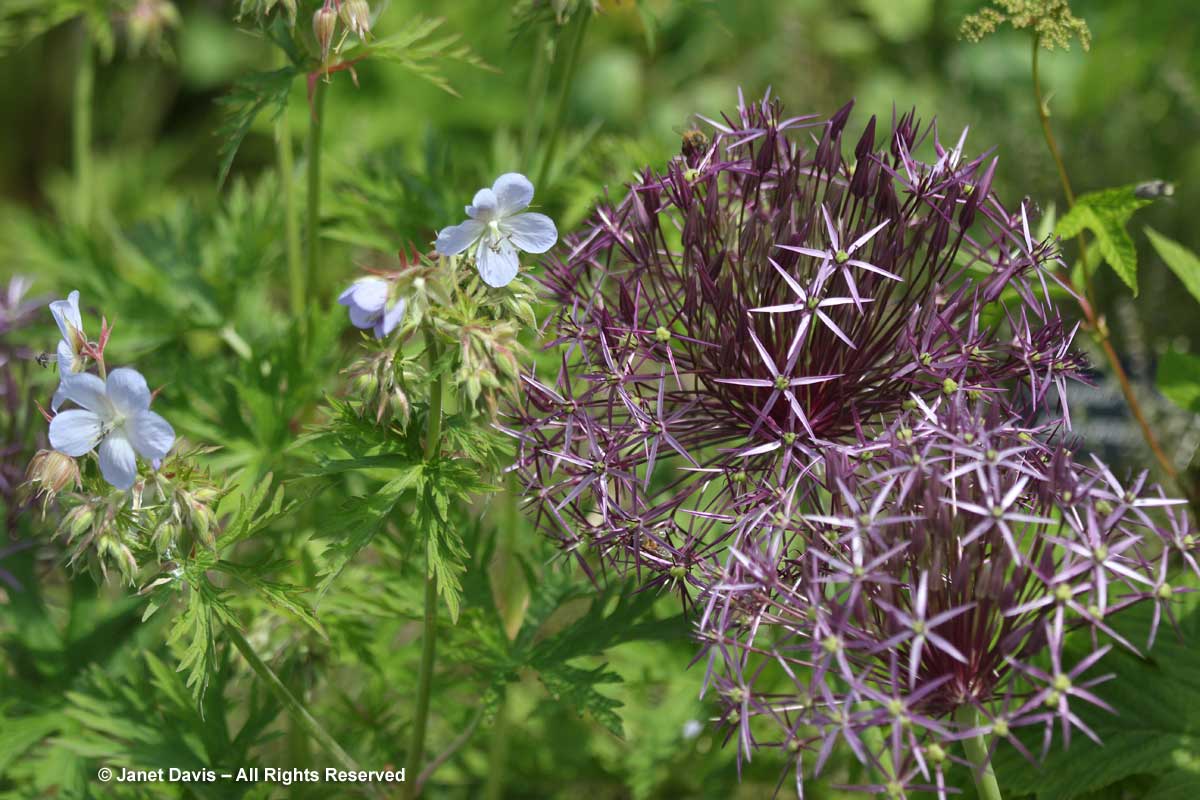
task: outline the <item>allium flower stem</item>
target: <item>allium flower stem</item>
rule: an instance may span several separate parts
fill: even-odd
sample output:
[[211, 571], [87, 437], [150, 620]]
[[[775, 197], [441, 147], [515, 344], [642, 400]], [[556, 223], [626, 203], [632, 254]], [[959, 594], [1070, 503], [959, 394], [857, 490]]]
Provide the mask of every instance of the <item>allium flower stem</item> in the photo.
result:
[[[226, 625], [226, 631], [230, 639], [251, 668], [290, 715], [325, 751], [339, 766], [348, 771], [360, 771], [358, 764], [338, 743], [320, 723], [290, 691], [268, 664], [260, 657], [240, 631], [231, 625]], [[381, 796], [379, 790], [373, 783], [368, 786], [373, 796]]]
[[571, 89], [577, 69], [580, 55], [591, 16], [591, 10], [589, 4], [582, 4], [577, 13], [579, 18], [576, 23], [575, 36], [571, 41], [563, 73], [555, 116], [535, 185], [544, 186], [552, 166], [565, 120]]
[[314, 286], [319, 262], [320, 236], [320, 198], [321, 146], [323, 123], [323, 110], [327, 86], [325, 80], [316, 80], [311, 103], [307, 158], [307, 169], [306, 258], [306, 274], [304, 284], [305, 289]]
[[[420, 772], [423, 761], [426, 731], [431, 697], [433, 673], [436, 650], [438, 586], [431, 561], [427, 556], [421, 658], [418, 677], [417, 698], [412, 741], [407, 760], [412, 770]], [[444, 390], [444, 377], [439, 374], [434, 380], [430, 393], [429, 412], [424, 453], [427, 461], [432, 459], [439, 453], [441, 444], [442, 406]], [[426, 354], [430, 371], [435, 371], [439, 352], [436, 335], [432, 329], [427, 327], [425, 331]], [[415, 797], [420, 788], [414, 783], [405, 785], [405, 797]]]
[[306, 303], [305, 269], [298, 220], [298, 204], [292, 189], [294, 170], [294, 149], [287, 117], [285, 113], [276, 124], [275, 134], [280, 186], [284, 204], [283, 210], [285, 237], [285, 249], [289, 280], [289, 297], [290, 311], [294, 317], [302, 317]]
[[80, 19], [80, 43], [73, 95], [72, 122], [73, 158], [76, 181], [76, 210], [80, 220], [86, 222], [90, 216], [91, 210], [92, 178], [91, 148], [92, 130], [92, 110], [94, 95], [95, 70], [94, 49], [85, 19]]
[[[1083, 290], [1086, 301], [1079, 304], [1090, 328], [1096, 336], [1119, 384], [1125, 400], [1141, 431], [1143, 437], [1164, 472], [1194, 505], [1194, 495], [1181, 481], [1178, 471], [1163, 449], [1149, 423], [1135, 394], [1131, 383], [1109, 338], [1107, 327], [1101, 323], [1095, 310], [1086, 242], [1082, 231], [1077, 237], [1080, 262], [1085, 283]], [[1032, 82], [1037, 112], [1048, 149], [1055, 163], [1069, 209], [1075, 205], [1075, 195], [1059, 148], [1050, 123], [1048, 112], [1040, 85], [1039, 64], [1040, 40], [1036, 33], [1032, 37], [1032, 57], [1031, 64]]]
[[[974, 780], [981, 800], [1002, 800], [1002, 795], [989, 757], [988, 746], [984, 734], [980, 733], [964, 740], [963, 744], [967, 758], [971, 765]], [[955, 721], [965, 729], [977, 728], [980, 723], [980, 716], [976, 708], [966, 702], [955, 711]]]

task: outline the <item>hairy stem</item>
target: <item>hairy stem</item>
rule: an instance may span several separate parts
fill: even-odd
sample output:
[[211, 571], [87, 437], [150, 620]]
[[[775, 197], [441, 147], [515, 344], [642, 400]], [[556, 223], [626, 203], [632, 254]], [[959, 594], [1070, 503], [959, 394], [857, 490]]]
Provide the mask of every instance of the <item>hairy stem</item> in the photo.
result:
[[[292, 720], [307, 732], [308, 736], [319, 744], [326, 753], [342, 768], [349, 771], [359, 771], [360, 768], [354, 760], [289, 690], [272, 669], [258, 655], [240, 631], [228, 624], [225, 629], [230, 639], [251, 668], [264, 683], [274, 697], [286, 710]], [[372, 785], [371, 790], [373, 794], [379, 795], [379, 789]]]
[[[410, 747], [407, 762], [413, 771], [421, 773], [432, 688], [434, 664], [436, 653], [438, 582], [429, 556], [432, 546], [431, 533], [427, 532], [427, 548], [422, 651], [418, 677], [417, 700]], [[442, 402], [444, 391], [444, 376], [437, 374], [431, 389], [424, 454], [427, 461], [436, 457], [441, 449]], [[428, 326], [425, 331], [426, 354], [430, 371], [436, 371], [439, 350], [436, 335]], [[416, 797], [422, 788], [417, 782], [406, 784], [406, 797]]]
[[584, 39], [591, 15], [589, 5], [583, 4], [577, 13], [579, 17], [576, 26], [574, 38], [571, 40], [562, 78], [555, 116], [537, 179], [536, 185], [542, 185], [548, 176], [553, 163], [566, 118], [570, 92], [578, 65]]
[[286, 261], [289, 280], [289, 307], [293, 317], [299, 318], [303, 315], [306, 304], [306, 284], [299, 223], [297, 198], [292, 190], [294, 173], [294, 149], [286, 112], [277, 122], [275, 134], [280, 187], [283, 197], [283, 207]]
[[91, 146], [95, 72], [94, 49], [85, 20], [80, 20], [80, 44], [73, 93], [72, 122], [73, 165], [76, 179], [76, 212], [80, 221], [86, 222], [90, 219], [92, 195], [92, 157]]
[[[1080, 265], [1084, 278], [1083, 296], [1080, 306], [1088, 326], [1097, 338], [1121, 389], [1124, 399], [1140, 429], [1143, 438], [1166, 475], [1190, 498], [1191, 494], [1182, 483], [1177, 469], [1166, 454], [1148, 421], [1131, 383], [1110, 340], [1107, 328], [1096, 312], [1085, 237], [1081, 231], [1077, 238]], [[1056, 167], [1069, 209], [1075, 205], [1076, 199], [1050, 123], [1048, 111], [1040, 86], [1039, 69], [1040, 40], [1035, 34], [1032, 38], [1032, 81], [1038, 115], [1045, 140]]]
[[[970, 764], [980, 800], [1002, 800], [1002, 795], [990, 761], [987, 742], [984, 735], [981, 733], [963, 740], [964, 749], [967, 759]], [[956, 722], [965, 729], [971, 729], [979, 726], [979, 713], [973, 705], [963, 704], [956, 709], [954, 717]]]
[[312, 99], [307, 152], [307, 165], [306, 262], [305, 289], [310, 290], [315, 286], [317, 270], [320, 258], [320, 229], [321, 149], [325, 97], [327, 85], [324, 79], [317, 79]]

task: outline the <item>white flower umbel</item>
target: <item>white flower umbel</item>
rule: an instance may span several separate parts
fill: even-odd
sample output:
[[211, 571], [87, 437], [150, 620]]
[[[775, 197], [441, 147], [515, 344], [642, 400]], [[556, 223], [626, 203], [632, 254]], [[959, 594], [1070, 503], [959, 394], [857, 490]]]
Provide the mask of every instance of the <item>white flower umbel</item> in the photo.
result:
[[52, 399], [51, 407], [55, 412], [67, 398], [65, 387], [66, 381], [82, 371], [84, 364], [81, 352], [86, 343], [79, 307], [79, 291], [71, 291], [66, 300], [58, 300], [50, 303], [49, 308], [61, 332], [62, 339], [57, 346], [56, 353], [61, 382]]
[[493, 287], [502, 287], [511, 282], [518, 272], [518, 251], [536, 254], [546, 252], [556, 243], [558, 234], [554, 222], [543, 213], [521, 212], [532, 202], [534, 187], [527, 177], [518, 173], [506, 173], [498, 178], [492, 187], [479, 190], [466, 210], [469, 219], [460, 224], [443, 229], [438, 236], [434, 249], [441, 255], [456, 255], [473, 248], [477, 268], [484, 282]]
[[73, 457], [80, 457], [98, 447], [100, 469], [106, 481], [120, 489], [131, 488], [137, 476], [136, 453], [151, 461], [163, 458], [174, 444], [175, 435], [170, 423], [149, 409], [151, 394], [143, 376], [134, 369], [120, 368], [110, 372], [106, 382], [89, 373], [79, 373], [63, 383], [67, 398], [83, 408], [59, 412], [50, 422], [49, 437], [53, 449]]
[[364, 278], [356, 281], [339, 296], [338, 303], [348, 308], [351, 321], [355, 327], [365, 330], [373, 330], [376, 339], [383, 339], [395, 329], [403, 317], [406, 307], [406, 301], [401, 297], [388, 306], [390, 286], [387, 281], [377, 278]]

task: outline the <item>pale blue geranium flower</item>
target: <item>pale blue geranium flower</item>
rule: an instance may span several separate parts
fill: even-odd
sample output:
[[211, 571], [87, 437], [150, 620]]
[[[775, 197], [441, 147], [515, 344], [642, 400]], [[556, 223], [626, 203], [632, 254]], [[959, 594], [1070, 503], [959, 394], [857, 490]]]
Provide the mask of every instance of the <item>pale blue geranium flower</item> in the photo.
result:
[[66, 300], [58, 300], [50, 303], [49, 308], [60, 330], [62, 337], [56, 348], [57, 360], [61, 382], [52, 399], [51, 407], [56, 412], [67, 397], [65, 390], [65, 382], [84, 369], [84, 361], [81, 352], [86, 343], [79, 307], [79, 291], [71, 291]]
[[479, 190], [466, 210], [469, 219], [458, 225], [443, 229], [438, 236], [434, 249], [441, 255], [456, 255], [474, 247], [476, 266], [484, 282], [493, 287], [502, 287], [511, 282], [518, 272], [518, 250], [530, 253], [544, 253], [554, 245], [558, 236], [555, 224], [547, 215], [522, 211], [532, 202], [534, 187], [527, 177], [518, 173], [506, 173], [498, 178], [492, 187]]
[[379, 278], [364, 278], [356, 281], [339, 296], [338, 303], [348, 307], [351, 321], [355, 327], [365, 330], [373, 330], [376, 339], [382, 339], [389, 335], [398, 325], [403, 317], [406, 307], [405, 299], [399, 298], [388, 306], [390, 289], [389, 282]]
[[119, 489], [130, 489], [137, 476], [136, 453], [153, 462], [162, 459], [174, 444], [175, 434], [170, 424], [159, 415], [149, 410], [151, 394], [144, 377], [134, 369], [118, 368], [109, 373], [106, 382], [91, 373], [78, 373], [62, 383], [67, 398], [82, 407], [57, 413], [49, 425], [49, 439], [53, 448], [71, 457], [80, 457], [98, 447], [100, 468], [105, 480]]

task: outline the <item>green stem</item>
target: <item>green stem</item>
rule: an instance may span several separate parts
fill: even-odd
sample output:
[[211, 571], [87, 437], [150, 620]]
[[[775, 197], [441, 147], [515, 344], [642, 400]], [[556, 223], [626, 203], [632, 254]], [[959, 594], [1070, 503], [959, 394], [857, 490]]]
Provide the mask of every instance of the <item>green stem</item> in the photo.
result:
[[531, 168], [537, 141], [548, 83], [549, 75], [547, 50], [548, 36], [544, 26], [539, 32], [536, 47], [535, 62], [530, 75], [525, 122], [522, 134], [522, 164], [527, 169]]
[[80, 220], [86, 222], [90, 219], [92, 194], [92, 160], [91, 145], [95, 74], [94, 49], [85, 20], [81, 20], [80, 35], [80, 46], [73, 95], [72, 124], [73, 162], [76, 180], [76, 210]]
[[560, 89], [554, 122], [535, 185], [542, 186], [548, 176], [555, 157], [567, 113], [570, 91], [577, 69], [584, 39], [591, 16], [589, 5], [583, 4], [578, 12], [579, 17], [574, 37], [571, 41]]
[[[997, 780], [989, 758], [988, 747], [984, 734], [980, 733], [963, 741], [966, 757], [970, 764], [980, 800], [1003, 800]], [[958, 707], [954, 715], [954, 720], [966, 730], [978, 727], [980, 718], [977, 710], [973, 705], [965, 704]]]
[[[230, 625], [226, 625], [226, 633], [252, 669], [264, 683], [279, 703], [284, 707], [294, 722], [304, 729], [310, 738], [317, 742], [342, 769], [359, 772], [360, 768], [354, 760], [296, 698], [270, 667], [258, 655], [240, 631]], [[379, 789], [372, 787], [372, 792], [377, 794]]]
[[320, 233], [321, 145], [325, 98], [327, 85], [324, 79], [318, 79], [315, 84], [310, 113], [310, 121], [307, 152], [307, 163], [306, 264], [305, 289], [310, 290], [315, 286], [317, 271], [320, 259]]
[[505, 686], [498, 706], [491, 736], [489, 756], [489, 764], [485, 789], [485, 800], [501, 800], [504, 794], [504, 768], [507, 762], [509, 738], [508, 723], [508, 690]]
[[283, 206], [286, 260], [289, 280], [289, 306], [293, 317], [299, 318], [303, 316], [306, 304], [306, 284], [299, 223], [297, 198], [293, 191], [294, 175], [294, 157], [293, 144], [286, 112], [276, 124], [276, 142], [280, 187], [283, 197]]
[[[432, 690], [434, 664], [436, 653], [438, 583], [429, 555], [432, 542], [427, 533], [427, 548], [422, 651], [418, 677], [417, 702], [407, 765], [415, 773], [421, 773]], [[431, 390], [424, 455], [428, 462], [440, 453], [444, 376], [439, 374], [434, 379]], [[435, 332], [428, 326], [425, 331], [426, 354], [431, 373], [437, 368], [438, 346]], [[415, 797], [421, 789], [415, 782], [405, 784], [405, 797]]]

